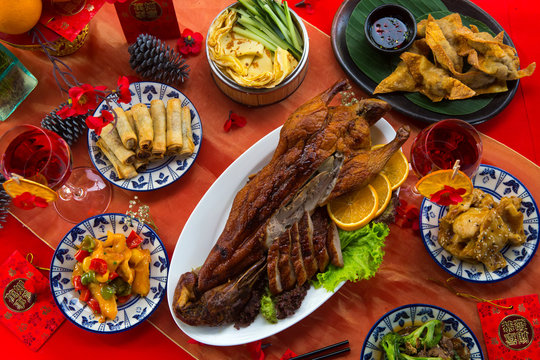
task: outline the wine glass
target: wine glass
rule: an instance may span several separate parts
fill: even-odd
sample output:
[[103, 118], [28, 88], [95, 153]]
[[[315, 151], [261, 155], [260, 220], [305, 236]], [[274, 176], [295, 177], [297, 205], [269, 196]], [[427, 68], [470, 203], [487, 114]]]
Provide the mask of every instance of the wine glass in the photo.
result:
[[0, 170], [8, 180], [15, 175], [37, 182], [57, 191], [58, 197], [54, 204], [57, 213], [65, 220], [73, 223], [77, 223], [87, 218], [104, 212], [110, 203], [112, 192], [110, 185], [104, 181], [95, 169], [88, 167], [82, 167], [72, 168], [72, 155], [69, 145], [57, 134], [49, 130], [30, 125], [19, 125], [6, 132], [0, 139]]
[[482, 141], [479, 134], [472, 125], [466, 122], [458, 119], [446, 119], [431, 125], [421, 131], [415, 138], [411, 147], [410, 160], [412, 167], [419, 179], [434, 171], [440, 170], [453, 169], [455, 162], [459, 160], [459, 169], [471, 178], [479, 167], [483, 150]]

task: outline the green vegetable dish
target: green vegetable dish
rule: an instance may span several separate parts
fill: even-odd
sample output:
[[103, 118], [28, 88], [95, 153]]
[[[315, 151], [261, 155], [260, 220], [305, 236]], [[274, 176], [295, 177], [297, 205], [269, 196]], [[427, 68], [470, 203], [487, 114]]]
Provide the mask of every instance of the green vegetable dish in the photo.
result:
[[405, 328], [397, 332], [391, 332], [385, 335], [381, 341], [380, 346], [384, 351], [384, 356], [382, 360], [468, 360], [471, 358], [469, 348], [459, 339], [446, 336], [443, 332], [444, 326], [443, 322], [437, 319], [433, 319], [418, 327], [411, 327]]

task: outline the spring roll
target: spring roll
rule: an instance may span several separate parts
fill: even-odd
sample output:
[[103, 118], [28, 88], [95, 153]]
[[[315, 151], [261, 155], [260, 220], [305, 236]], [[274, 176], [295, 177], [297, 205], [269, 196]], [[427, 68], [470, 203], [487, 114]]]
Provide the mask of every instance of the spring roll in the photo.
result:
[[153, 145], [154, 135], [153, 125], [149, 110], [145, 104], [140, 103], [133, 105], [131, 110], [136, 126], [137, 131], [138, 143], [139, 147], [143, 150], [150, 151]]
[[114, 154], [110, 150], [103, 139], [104, 138], [100, 138], [96, 143], [103, 153], [109, 160], [113, 166], [117, 174], [120, 179], [128, 178], [128, 179], [133, 177], [137, 175], [137, 171], [136, 171], [134, 166], [130, 164], [122, 164]]
[[167, 105], [166, 134], [166, 138], [167, 154], [174, 154], [179, 152], [182, 148], [183, 144], [182, 129], [181, 106], [181, 100], [174, 98], [168, 100]]
[[137, 135], [137, 130], [135, 125], [136, 125], [134, 120], [133, 115], [131, 110], [128, 110], [123, 113], [126, 115], [126, 118], [131, 127]]
[[134, 167], [137, 172], [141, 172], [145, 170], [147, 165], [148, 165], [150, 159], [149, 158], [145, 159], [142, 159], [136, 158], [133, 164]]
[[[149, 151], [143, 150], [139, 148], [138, 141], [137, 143], [134, 150], [136, 155], [136, 158], [134, 164], [137, 163], [145, 162], [147, 163], [151, 154], [151, 152]], [[125, 113], [127, 119], [130, 124], [135, 132], [137, 134], [137, 130], [134, 118], [133, 117], [131, 110], [126, 110]], [[137, 165], [135, 165], [136, 169], [138, 169]]]
[[135, 149], [137, 142], [137, 137], [126, 116], [125, 113], [121, 107], [117, 107], [112, 110], [116, 113], [116, 128], [123, 144], [126, 148], [131, 150]]
[[152, 155], [159, 157], [162, 157], [167, 150], [166, 145], [166, 111], [165, 106], [162, 100], [151, 100], [150, 112], [153, 124], [154, 134], [153, 146], [152, 151]]
[[195, 146], [193, 142], [193, 138], [191, 124], [191, 113], [189, 107], [185, 106], [182, 109], [182, 132], [183, 146], [179, 154], [188, 156], [192, 154], [194, 150]]
[[121, 163], [125, 165], [133, 163], [135, 159], [135, 153], [131, 150], [125, 148], [121, 140], [117, 130], [115, 126], [111, 123], [108, 123], [102, 130], [100, 138], [103, 140], [109, 149], [117, 158]]

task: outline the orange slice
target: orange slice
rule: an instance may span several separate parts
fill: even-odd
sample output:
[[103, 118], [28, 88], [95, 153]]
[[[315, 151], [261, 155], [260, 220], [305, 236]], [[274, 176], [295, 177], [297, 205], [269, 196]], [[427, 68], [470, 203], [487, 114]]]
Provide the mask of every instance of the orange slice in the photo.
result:
[[331, 201], [327, 206], [329, 215], [336, 224], [339, 227], [344, 230], [355, 230], [364, 226], [375, 217], [378, 207], [378, 196], [375, 188], [371, 185], [367, 185], [367, 186], [355, 191], [350, 192]]
[[429, 199], [435, 193], [441, 190], [443, 190], [445, 185], [450, 186], [456, 189], [464, 188], [466, 190], [465, 194], [461, 195], [464, 198], [473, 192], [473, 185], [471, 179], [466, 174], [459, 170], [452, 179], [454, 171], [452, 168], [447, 170], [439, 170], [431, 173], [425, 176], [418, 181], [415, 186], [418, 192]]
[[48, 202], [51, 202], [56, 200], [58, 196], [56, 192], [48, 187], [39, 183], [19, 177], [15, 178], [12, 178], [4, 182], [3, 186], [5, 190], [10, 197], [14, 198], [26, 192], [28, 192], [43, 199]]
[[[387, 176], [391, 184], [391, 189], [394, 190], [398, 188], [407, 179], [409, 172], [409, 163], [407, 159], [401, 150], [400, 150], [393, 154], [381, 172], [382, 173]], [[384, 144], [380, 144], [372, 147], [372, 150], [376, 149], [380, 147], [384, 146]]]
[[378, 208], [376, 212], [375, 217], [379, 216], [385, 210], [389, 203], [392, 195], [391, 183], [387, 176], [381, 173], [379, 173], [375, 179], [369, 184], [373, 186], [377, 193], [378, 199]]

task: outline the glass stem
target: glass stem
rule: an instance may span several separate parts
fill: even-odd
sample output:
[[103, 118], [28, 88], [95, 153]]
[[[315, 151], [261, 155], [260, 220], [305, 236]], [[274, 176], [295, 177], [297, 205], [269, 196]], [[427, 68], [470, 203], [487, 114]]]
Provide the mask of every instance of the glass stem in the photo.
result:
[[84, 188], [75, 186], [69, 183], [65, 183], [58, 191], [58, 194], [61, 199], [65, 201], [72, 200], [81, 200], [86, 196], [86, 192]]

